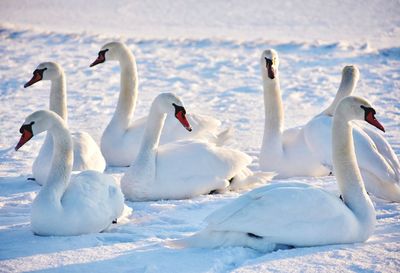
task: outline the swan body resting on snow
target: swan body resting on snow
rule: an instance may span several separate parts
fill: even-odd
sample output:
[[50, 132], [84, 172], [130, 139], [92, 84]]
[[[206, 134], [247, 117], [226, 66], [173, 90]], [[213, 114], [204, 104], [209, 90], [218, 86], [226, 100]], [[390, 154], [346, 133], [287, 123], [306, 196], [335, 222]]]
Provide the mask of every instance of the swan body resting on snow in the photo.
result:
[[[32, 79], [24, 85], [25, 88], [32, 85], [37, 82], [43, 80], [51, 80], [50, 99], [49, 108], [60, 116], [67, 124], [67, 106], [66, 81], [63, 69], [57, 64], [53, 62], [44, 62], [39, 65], [33, 73]], [[98, 146], [91, 136], [85, 132], [77, 132], [72, 135], [73, 139], [73, 150], [74, 157], [73, 166], [73, 170], [77, 171], [88, 170], [95, 170], [101, 172], [103, 172], [106, 166], [105, 160]], [[47, 181], [47, 177], [50, 169], [50, 164], [53, 153], [53, 140], [51, 136], [47, 135], [38, 155], [33, 164], [32, 169], [33, 176], [38, 184], [42, 185]]]
[[261, 72], [263, 80], [265, 113], [265, 120], [263, 140], [261, 149], [259, 162], [261, 170], [266, 171], [273, 171], [277, 172], [277, 177], [283, 178], [295, 176], [320, 176], [329, 174], [329, 170], [321, 164], [317, 157], [312, 154], [307, 146], [303, 131], [301, 127], [283, 132], [284, 115], [280, 87], [278, 70], [279, 62], [278, 55], [275, 50], [269, 49], [262, 53], [260, 62], [261, 66]]
[[[104, 45], [98, 54], [98, 58], [90, 65], [91, 67], [107, 61], [115, 60], [119, 62], [121, 70], [120, 79], [120, 92], [117, 107], [111, 120], [104, 132], [101, 141], [101, 149], [108, 165], [117, 166], [127, 166], [133, 162], [139, 150], [139, 141], [142, 137], [146, 123], [146, 117], [133, 121], [133, 115], [136, 104], [138, 92], [138, 80], [136, 62], [135, 57], [125, 44], [118, 42], [112, 42]], [[166, 124], [168, 124], [162, 134], [160, 141], [161, 144], [183, 139], [198, 139], [203, 138], [216, 143], [221, 144], [230, 137], [230, 132], [227, 130], [217, 135], [221, 122], [212, 117], [189, 113], [187, 117], [192, 126], [193, 132], [189, 133], [183, 128], [177, 124], [173, 117], [167, 117]]]
[[[343, 69], [341, 83], [335, 98], [329, 107], [311, 120], [306, 125], [287, 130], [282, 133], [283, 121], [283, 107], [280, 93], [278, 69], [279, 62], [277, 53], [273, 50], [265, 50], [261, 58], [261, 65], [264, 87], [265, 113], [265, 126], [263, 143], [260, 155], [260, 169], [267, 171], [275, 170], [279, 177], [302, 176], [320, 176], [329, 174], [333, 170], [331, 142], [332, 115], [337, 105], [341, 99], [351, 94], [354, 90], [359, 78], [359, 69], [354, 66], [347, 66]], [[381, 134], [359, 123], [353, 125], [355, 149], [359, 166], [367, 191], [378, 197], [391, 201], [400, 201], [400, 166], [398, 158], [388, 143]]]
[[264, 183], [271, 179], [274, 174], [268, 173], [259, 173], [253, 174], [247, 167], [251, 162], [251, 157], [239, 151], [230, 148], [220, 147], [208, 142], [202, 142], [198, 140], [185, 140], [159, 145], [159, 140], [163, 127], [170, 126], [164, 122], [168, 115], [172, 115], [177, 123], [176, 118], [189, 132], [192, 130], [186, 116], [186, 111], [181, 100], [172, 93], [163, 93], [156, 97], [151, 106], [139, 152], [136, 158], [121, 179], [121, 187], [126, 199], [133, 201], [144, 201], [166, 199], [182, 199], [189, 198], [214, 191], [223, 191], [227, 188], [234, 190], [248, 187], [256, 183]]
[[[353, 124], [353, 135], [357, 160], [366, 189], [370, 193], [380, 198], [390, 201], [400, 202], [400, 164], [398, 158], [389, 144], [384, 137], [373, 128], [369, 128], [356, 120]], [[331, 106], [308, 122], [303, 128], [306, 141], [309, 148], [310, 152], [314, 154], [323, 165], [332, 170], [333, 166], [332, 159], [332, 150], [331, 146], [332, 140], [332, 134], [331, 134], [334, 110], [339, 101], [352, 93], [359, 77], [359, 72], [357, 68], [353, 66], [346, 66], [343, 70], [343, 75], [340, 87]], [[345, 87], [350, 85], [350, 88]]]
[[276, 183], [259, 188], [245, 194], [223, 207], [219, 209], [206, 218], [208, 225], [205, 229], [190, 237], [168, 243], [176, 247], [208, 247], [231, 246], [244, 246], [267, 252], [281, 248], [362, 242], [367, 240], [374, 231], [376, 219], [374, 207], [365, 189], [355, 155], [351, 119], [364, 120], [382, 130], [382, 126], [374, 117], [375, 111], [367, 101], [361, 98], [349, 96], [342, 100], [335, 111], [332, 132], [333, 162], [334, 170], [341, 195], [343, 200], [325, 190], [302, 183]]
[[84, 171], [71, 178], [71, 173], [73, 162], [73, 143], [66, 124], [62, 118], [53, 112], [45, 110], [41, 110], [29, 115], [20, 129], [22, 135], [15, 149], [16, 151], [34, 136], [48, 130], [48, 135], [53, 141], [53, 155], [47, 180], [36, 197], [32, 204], [31, 217], [31, 227], [34, 233], [40, 235], [77, 235], [104, 231], [117, 218], [122, 214], [124, 206], [124, 198], [120, 189], [116, 184], [113, 177], [96, 171]]

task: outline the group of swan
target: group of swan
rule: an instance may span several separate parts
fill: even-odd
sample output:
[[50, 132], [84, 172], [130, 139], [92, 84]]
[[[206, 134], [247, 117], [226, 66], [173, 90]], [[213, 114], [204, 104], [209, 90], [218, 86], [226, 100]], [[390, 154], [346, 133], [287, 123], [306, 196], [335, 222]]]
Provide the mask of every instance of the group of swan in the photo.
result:
[[[118, 42], [112, 42], [104, 45], [98, 54], [98, 58], [90, 65], [91, 67], [107, 61], [118, 61], [121, 69], [120, 80], [120, 93], [116, 109], [110, 122], [103, 133], [101, 141], [101, 150], [109, 166], [129, 166], [136, 157], [140, 148], [140, 139], [142, 139], [146, 126], [147, 116], [133, 121], [133, 116], [136, 104], [138, 92], [138, 78], [135, 57], [125, 44]], [[180, 126], [176, 121], [173, 116], [168, 115], [165, 121], [166, 125], [160, 139], [160, 144], [162, 144], [184, 139], [201, 139], [210, 140], [222, 146], [228, 135], [226, 131], [221, 133], [218, 132], [221, 122], [213, 117], [190, 113], [186, 116], [192, 127], [192, 131], [190, 133]]]
[[[247, 167], [251, 162], [251, 157], [237, 150], [221, 146], [229, 136], [229, 130], [218, 132], [221, 123], [214, 118], [195, 114], [187, 115], [181, 99], [170, 93], [164, 93], [157, 96], [152, 105], [149, 117], [143, 118], [130, 125], [137, 94], [136, 64], [133, 56], [124, 44], [114, 42], [105, 45], [92, 66], [110, 59], [121, 60], [121, 91], [116, 111], [101, 140], [102, 151], [109, 165], [131, 165], [121, 182], [121, 189], [117, 188], [112, 178], [103, 173], [105, 166], [104, 157], [90, 135], [81, 133], [72, 140], [66, 124], [66, 106], [65, 75], [60, 66], [49, 62], [40, 64], [34, 72], [32, 79], [24, 85], [27, 87], [41, 80], [51, 80], [50, 111], [37, 111], [27, 117], [20, 130], [22, 135], [16, 151], [35, 135], [48, 130], [45, 141], [34, 164], [33, 172], [35, 180], [44, 186], [34, 202], [31, 218], [33, 231], [40, 235], [74, 235], [102, 231], [121, 215], [123, 206], [123, 198], [134, 201], [190, 198], [198, 195], [246, 188], [269, 181], [275, 174], [262, 172], [254, 173]], [[70, 180], [72, 163], [75, 170], [85, 170]], [[82, 220], [81, 216], [89, 218], [87, 224]], [[162, 133], [163, 128], [167, 129]]]
[[[246, 188], [269, 181], [276, 172], [279, 177], [328, 175], [332, 171], [337, 178], [342, 200], [324, 190], [301, 183], [278, 183], [253, 190], [210, 215], [207, 228], [191, 237], [169, 243], [175, 246], [192, 246], [209, 247], [242, 245], [265, 251], [291, 246], [305, 246], [366, 241], [375, 228], [375, 211], [367, 192], [392, 201], [399, 201], [399, 161], [390, 146], [380, 134], [358, 123], [351, 125], [350, 120], [365, 120], [379, 129], [384, 130], [374, 116], [376, 112], [366, 100], [351, 96], [360, 75], [355, 66], [344, 67], [340, 88], [332, 104], [327, 109], [303, 126], [283, 131], [283, 109], [279, 85], [278, 56], [274, 50], [265, 50], [261, 57], [261, 69], [264, 90], [265, 118], [264, 136], [260, 154], [260, 167], [264, 172], [254, 173], [247, 167], [252, 159], [243, 152], [222, 146], [230, 134], [229, 130], [221, 131], [219, 121], [212, 117], [186, 113], [182, 99], [171, 93], [162, 93], [154, 99], [148, 116], [132, 121], [138, 93], [138, 79], [135, 58], [125, 44], [116, 42], [103, 45], [91, 67], [110, 60], [118, 60], [121, 68], [121, 90], [115, 112], [101, 139], [101, 151], [89, 134], [83, 133], [72, 139], [67, 128], [65, 77], [62, 68], [54, 63], [42, 63], [35, 69], [33, 78], [24, 86], [29, 86], [40, 80], [51, 80], [50, 111], [41, 110], [29, 115], [20, 129], [22, 135], [16, 150], [37, 134], [47, 131], [46, 139], [33, 166], [33, 176], [43, 187], [33, 203], [31, 219], [33, 232], [42, 235], [73, 235], [102, 231], [121, 215], [125, 199], [134, 201], [190, 198], [198, 195]], [[120, 189], [112, 177], [103, 173], [106, 161], [110, 166], [129, 166], [121, 180]], [[71, 177], [71, 169], [84, 170], [79, 175]]]
[[[359, 70], [354, 66], [346, 66], [343, 70], [341, 84], [334, 100], [330, 106], [303, 126], [289, 129], [283, 132], [283, 108], [280, 88], [278, 67], [279, 63], [278, 54], [273, 50], [265, 50], [260, 59], [264, 90], [265, 118], [264, 136], [260, 154], [260, 168], [265, 171], [276, 171], [279, 177], [283, 178], [295, 176], [320, 176], [327, 175], [333, 171], [332, 123], [334, 111], [341, 99], [352, 94], [359, 78]], [[389, 144], [379, 133], [359, 123], [354, 123], [353, 130], [355, 151], [358, 163], [367, 191], [378, 197], [391, 201], [400, 202], [400, 164], [398, 158]]]
[[34, 136], [44, 131], [48, 131], [48, 137], [52, 139], [53, 152], [50, 169], [45, 183], [33, 202], [31, 214], [31, 227], [34, 233], [40, 235], [76, 235], [94, 232], [99, 232], [105, 229], [117, 218], [121, 215], [124, 207], [124, 198], [120, 189], [116, 184], [113, 177], [96, 171], [89, 170], [81, 172], [79, 175], [71, 177], [73, 162], [73, 142], [65, 121], [53, 111], [39, 110], [28, 116], [20, 129], [22, 135], [15, 149], [17, 150]]
[[191, 237], [176, 241], [169, 242], [172, 246], [188, 247], [247, 246], [262, 251], [272, 251], [280, 248], [361, 242], [367, 240], [374, 230], [376, 220], [374, 207], [365, 189], [357, 163], [353, 141], [353, 133], [350, 120], [365, 120], [380, 129], [384, 129], [374, 117], [375, 111], [367, 101], [358, 97], [349, 96], [342, 100], [336, 109], [332, 127], [333, 167], [343, 201], [336, 196], [320, 188], [301, 183], [280, 183], [268, 185], [243, 195], [229, 204], [217, 210], [206, 218], [207, 227]]
[[[66, 80], [63, 69], [57, 64], [52, 62], [43, 62], [34, 70], [32, 79], [24, 85], [25, 88], [34, 84], [42, 80], [47, 80], [51, 81], [50, 98], [49, 109], [56, 113], [67, 123], [68, 118], [67, 107]], [[74, 158], [73, 163], [73, 170], [79, 171], [86, 170], [95, 170], [101, 172], [105, 171], [106, 163], [98, 146], [91, 136], [85, 132], [78, 132], [73, 134], [73, 154]], [[34, 162], [32, 168], [32, 172], [35, 180], [38, 184], [43, 185], [46, 183], [50, 168], [49, 162], [51, 162], [53, 153], [53, 139], [48, 133], [37, 157]]]

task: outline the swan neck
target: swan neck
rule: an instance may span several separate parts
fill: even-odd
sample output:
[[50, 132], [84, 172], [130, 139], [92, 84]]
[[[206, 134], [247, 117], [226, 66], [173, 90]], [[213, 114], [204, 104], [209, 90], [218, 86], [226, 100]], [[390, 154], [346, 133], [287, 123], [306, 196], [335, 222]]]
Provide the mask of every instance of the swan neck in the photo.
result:
[[281, 151], [282, 147], [282, 134], [284, 119], [284, 112], [281, 95], [280, 85], [277, 73], [275, 79], [272, 80], [263, 76], [264, 101], [265, 111], [265, 119], [263, 141], [263, 149], [267, 149], [273, 154], [275, 150], [276, 152]]
[[334, 116], [333, 115], [337, 106], [342, 99], [352, 94], [355, 88], [358, 81], [358, 77], [352, 74], [350, 75], [344, 74], [342, 77], [340, 85], [338, 90], [333, 101], [328, 108], [321, 113], [322, 114], [330, 116]]
[[119, 61], [121, 70], [120, 77], [120, 92], [117, 105], [116, 110], [113, 117], [112, 123], [116, 124], [124, 129], [128, 127], [132, 118], [133, 118], [133, 113], [136, 105], [138, 88], [138, 80], [136, 62], [134, 57], [132, 53], [128, 50], [121, 53], [121, 57]]
[[354, 213], [359, 219], [363, 219], [366, 221], [375, 219], [375, 213], [374, 208], [365, 188], [357, 162], [353, 140], [353, 130], [345, 114], [338, 111], [336, 111], [333, 121], [332, 133], [333, 163], [334, 171], [341, 194], [345, 203]]
[[[132, 171], [137, 172], [137, 168], [139, 168], [141, 172], [145, 173], [147, 180], [152, 181], [156, 178], [156, 165], [157, 151], [159, 143], [161, 133], [166, 117], [166, 113], [161, 113], [156, 110], [153, 103], [148, 117], [139, 152], [132, 166], [136, 166], [136, 168], [131, 168]], [[138, 175], [136, 172], [134, 175]]]
[[63, 195], [69, 183], [73, 164], [73, 151], [72, 140], [68, 130], [62, 123], [56, 123], [48, 130], [48, 134], [51, 135], [53, 142], [53, 152], [50, 170], [47, 181], [41, 192], [41, 196], [45, 198], [50, 199], [56, 202], [60, 202]]
[[156, 108], [154, 104], [153, 104], [150, 110], [150, 113], [148, 117], [144, 134], [142, 139], [141, 146], [140, 150], [138, 154], [138, 158], [145, 157], [156, 154], [159, 144], [161, 134], [166, 118], [166, 114], [159, 112]]
[[50, 102], [49, 106], [50, 110], [56, 113], [67, 122], [68, 118], [67, 109], [67, 105], [66, 84], [66, 80], [64, 72], [61, 71], [61, 75], [60, 76], [56, 78], [51, 80], [50, 98]]

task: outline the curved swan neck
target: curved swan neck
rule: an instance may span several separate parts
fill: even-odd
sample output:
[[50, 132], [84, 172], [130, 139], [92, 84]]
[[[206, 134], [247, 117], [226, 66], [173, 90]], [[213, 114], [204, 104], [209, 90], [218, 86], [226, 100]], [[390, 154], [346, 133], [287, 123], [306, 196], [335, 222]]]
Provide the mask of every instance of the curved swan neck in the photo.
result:
[[284, 112], [281, 95], [279, 77], [278, 72], [276, 72], [276, 76], [274, 80], [269, 79], [265, 71], [263, 74], [264, 104], [265, 108], [265, 119], [263, 141], [263, 149], [267, 149], [274, 152], [277, 148], [279, 152], [282, 148], [282, 140], [281, 140], [283, 128], [284, 118]]
[[166, 114], [161, 112], [157, 108], [154, 102], [151, 107], [149, 116], [148, 117], [144, 133], [141, 142], [141, 144], [137, 159], [141, 158], [145, 158], [152, 155], [155, 155], [157, 151], [162, 130], [166, 118]]
[[59, 203], [69, 183], [73, 164], [73, 152], [72, 139], [68, 130], [65, 125], [60, 122], [54, 122], [53, 126], [48, 130], [48, 135], [51, 135], [53, 142], [53, 152], [51, 165], [47, 181], [40, 194], [42, 198], [47, 198]]
[[65, 75], [63, 71], [60, 71], [60, 76], [56, 78], [51, 80], [50, 98], [50, 102], [49, 106], [50, 110], [56, 113], [62, 118], [63, 118], [66, 123], [68, 122], [67, 105], [66, 84], [66, 80]]
[[354, 213], [358, 217], [369, 221], [372, 214], [375, 218], [374, 208], [365, 188], [357, 162], [353, 140], [353, 130], [345, 114], [341, 111], [337, 110], [333, 119], [332, 134], [333, 168], [341, 194], [345, 203]]
[[341, 83], [333, 101], [329, 107], [320, 114], [322, 114], [330, 116], [333, 116], [335, 110], [340, 101], [345, 97], [346, 97], [352, 94], [355, 88], [358, 81], [358, 76], [357, 76], [352, 73], [346, 73], [342, 75]]
[[122, 50], [121, 52], [119, 61], [121, 70], [120, 77], [120, 92], [116, 109], [111, 123], [118, 125], [124, 129], [128, 127], [132, 118], [133, 118], [133, 113], [136, 105], [138, 84], [137, 70], [135, 58], [132, 53], [128, 50]]

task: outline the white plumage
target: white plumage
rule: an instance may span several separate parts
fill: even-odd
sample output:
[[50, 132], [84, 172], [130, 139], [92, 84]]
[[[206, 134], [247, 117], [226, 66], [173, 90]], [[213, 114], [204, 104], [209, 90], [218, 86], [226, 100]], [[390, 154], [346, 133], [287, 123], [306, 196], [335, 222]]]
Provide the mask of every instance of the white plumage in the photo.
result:
[[33, 202], [31, 214], [31, 226], [34, 233], [40, 235], [77, 235], [102, 231], [108, 228], [114, 220], [122, 214], [124, 206], [124, 200], [123, 195], [112, 176], [93, 171], [85, 171], [71, 177], [71, 171], [73, 162], [72, 147], [72, 140], [65, 123], [58, 115], [53, 112], [43, 110], [35, 112], [27, 117], [21, 129], [22, 137], [15, 150], [17, 150], [34, 136], [46, 130], [53, 141], [54, 145], [52, 161], [47, 163], [51, 166], [47, 180]]
[[[231, 246], [246, 246], [262, 251], [272, 251], [280, 248], [312, 246], [332, 244], [362, 242], [368, 239], [374, 230], [376, 220], [374, 207], [364, 187], [355, 156], [350, 121], [354, 119], [364, 119], [364, 111], [370, 111], [371, 107], [366, 100], [356, 97], [347, 97], [340, 102], [335, 114], [333, 128], [333, 163], [343, 201], [338, 197], [320, 188], [301, 183], [277, 183], [253, 190], [214, 212], [206, 218], [207, 228], [188, 238], [167, 243], [176, 247], [208, 247]], [[368, 120], [375, 126], [382, 126], [375, 120]], [[369, 110], [364, 110], [361, 106]]]
[[[133, 162], [139, 150], [140, 140], [143, 135], [147, 119], [147, 117], [133, 120], [133, 117], [137, 99], [138, 91], [138, 77], [135, 57], [125, 44], [118, 42], [112, 42], [104, 45], [100, 51], [97, 59], [90, 65], [93, 66], [106, 61], [110, 61], [114, 60], [119, 61], [121, 69], [121, 88], [117, 106], [115, 111], [113, 117], [104, 132], [101, 141], [101, 150], [108, 164], [114, 166], [127, 166]], [[188, 114], [187, 118], [192, 125], [192, 132], [188, 133], [185, 129], [177, 125], [173, 117], [167, 117], [166, 122], [167, 125], [160, 139], [161, 144], [184, 139], [201, 139], [215, 143], [219, 145], [223, 144], [230, 136], [229, 130], [219, 133], [221, 122], [213, 117], [195, 114]]]
[[[253, 174], [247, 167], [252, 160], [249, 156], [237, 150], [217, 146], [211, 143], [192, 140], [181, 141], [159, 145], [159, 140], [162, 128], [170, 124], [164, 124], [167, 115], [173, 116], [177, 124], [175, 117], [179, 118], [179, 111], [185, 112], [182, 101], [172, 93], [165, 93], [158, 96], [152, 104], [148, 118], [145, 132], [142, 139], [140, 150], [137, 157], [126, 172], [121, 181], [121, 187], [127, 200], [137, 201], [167, 199], [181, 199], [193, 197], [202, 194], [207, 194], [213, 191], [223, 191], [227, 188], [236, 189], [245, 188], [258, 183], [264, 183], [272, 178], [273, 174], [269, 173]], [[180, 119], [181, 123], [189, 130], [191, 129], [188, 122]]]
[[[50, 80], [51, 82], [50, 99], [49, 108], [60, 116], [67, 123], [68, 119], [67, 106], [66, 81], [64, 71], [58, 64], [51, 62], [44, 62], [39, 65], [34, 72], [31, 80], [25, 84], [25, 88], [41, 80]], [[76, 132], [72, 134], [73, 144], [74, 163], [73, 167], [73, 171], [92, 170], [103, 172], [106, 166], [106, 163], [98, 145], [88, 133], [84, 132]], [[50, 169], [50, 164], [53, 153], [53, 139], [48, 135], [45, 140], [40, 150], [38, 155], [33, 164], [32, 169], [33, 176], [38, 184], [42, 185], [47, 181], [47, 177]]]

